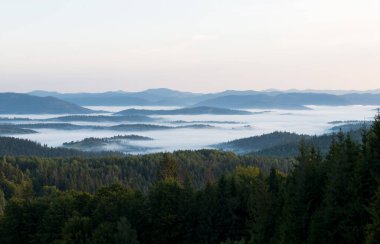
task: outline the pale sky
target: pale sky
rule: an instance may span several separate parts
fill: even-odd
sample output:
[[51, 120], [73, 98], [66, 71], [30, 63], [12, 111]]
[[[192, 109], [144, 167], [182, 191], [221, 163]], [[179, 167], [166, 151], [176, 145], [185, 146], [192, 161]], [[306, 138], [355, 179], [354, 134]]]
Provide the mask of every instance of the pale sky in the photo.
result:
[[352, 89], [363, 90], [380, 88], [380, 0], [182, 0], [0, 0], [0, 92], [9, 91], [23, 92], [40, 89], [65, 92], [84, 91], [91, 92], [113, 90], [135, 91], [149, 88], [166, 87], [179, 90], [208, 92], [228, 89], [243, 90], [251, 89], [258, 90], [270, 88], [287, 89]]

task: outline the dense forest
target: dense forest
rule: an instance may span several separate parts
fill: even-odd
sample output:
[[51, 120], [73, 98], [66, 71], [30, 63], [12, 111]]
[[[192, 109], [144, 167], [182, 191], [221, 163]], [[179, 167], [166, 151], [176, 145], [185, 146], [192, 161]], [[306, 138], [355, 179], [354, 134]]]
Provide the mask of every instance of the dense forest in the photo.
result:
[[3, 156], [0, 166], [0, 243], [356, 243], [380, 243], [380, 115], [376, 116], [371, 128], [362, 132], [361, 142], [354, 141], [349, 134], [339, 133], [332, 141], [328, 151], [324, 156], [310, 144], [301, 141], [296, 162], [289, 169], [290, 162], [250, 156], [238, 156], [234, 154], [209, 150], [177, 152], [173, 154], [165, 153], [140, 156], [89, 158], [52, 158]]
[[[100, 188], [107, 185], [119, 183], [131, 188], [141, 191], [145, 193], [158, 179], [157, 173], [164, 158], [170, 156], [177, 164], [177, 179], [182, 183], [187, 177], [191, 180], [193, 187], [200, 188], [204, 186], [209, 182], [213, 182], [222, 176], [233, 171], [236, 167], [243, 166], [250, 166], [259, 168], [264, 172], [268, 173], [271, 168], [275, 168], [282, 172], [286, 172], [295, 161], [291, 159], [286, 159], [268, 158], [249, 156], [240, 156], [227, 152], [221, 152], [214, 150], [202, 150], [198, 151], [178, 151], [172, 154], [161, 153], [133, 156], [81, 157], [52, 158], [30, 157], [16, 157], [4, 156], [0, 161], [0, 169], [4, 176], [1, 178], [0, 183], [4, 192], [9, 192], [8, 197], [14, 196], [13, 192], [18, 192], [17, 187], [22, 180], [30, 182], [33, 187], [34, 194], [39, 195], [43, 190], [44, 186], [53, 186], [62, 191], [73, 190], [78, 190], [93, 193]], [[21, 180], [13, 181], [14, 174]]]

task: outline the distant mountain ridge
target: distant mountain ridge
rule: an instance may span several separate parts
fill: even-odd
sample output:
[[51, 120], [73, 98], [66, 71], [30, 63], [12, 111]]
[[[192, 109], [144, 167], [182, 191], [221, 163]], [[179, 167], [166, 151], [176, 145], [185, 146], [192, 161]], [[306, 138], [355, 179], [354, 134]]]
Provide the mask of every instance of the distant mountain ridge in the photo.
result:
[[341, 91], [337, 90], [329, 91], [307, 90], [293, 90], [281, 91], [273, 89], [261, 91], [249, 90], [245, 91], [227, 90], [222, 92], [212, 93], [197, 93], [177, 91], [165, 88], [151, 89], [139, 92], [128, 92], [120, 91], [97, 93], [63, 93], [40, 91], [31, 92], [30, 94], [38, 96], [53, 96], [63, 100], [83, 106], [177, 106], [181, 107], [200, 106], [205, 106], [229, 108], [243, 108], [304, 109], [306, 105], [344, 106], [349, 105], [380, 105], [380, 90], [360, 91]]
[[[42, 91], [33, 91], [28, 94], [39, 96], [52, 96], [83, 106], [152, 106], [179, 105], [184, 106], [189, 104], [188, 99], [191, 103], [195, 97], [201, 96], [202, 95], [188, 92], [183, 92], [162, 88], [157, 89], [150, 89], [140, 92], [128, 92], [120, 91], [97, 93], [62, 93]], [[194, 102], [199, 101], [195, 99]]]
[[285, 93], [272, 96], [267, 95], [263, 94], [249, 95], [231, 95], [219, 97], [212, 99], [207, 100], [197, 104], [199, 106], [220, 106], [230, 108], [269, 108], [292, 109], [307, 109], [304, 105], [348, 105], [350, 104], [348, 100], [342, 97], [337, 96], [328, 94], [306, 93]]
[[251, 114], [251, 112], [240, 110], [236, 110], [221, 108], [212, 107], [204, 106], [200, 106], [198, 107], [194, 107], [177, 109], [167, 110], [157, 110], [135, 109], [129, 109], [125, 110], [115, 113], [115, 115], [132, 116], [141, 115], [139, 116], [156, 115], [199, 115], [203, 114], [226, 115], [246, 115]]
[[32, 96], [34, 95], [15, 93], [0, 93], [0, 114], [88, 114], [97, 112], [69, 102], [50, 96], [46, 97]]
[[38, 133], [36, 131], [28, 129], [19, 128], [10, 124], [0, 124], [0, 134], [1, 136], [6, 135], [26, 134]]

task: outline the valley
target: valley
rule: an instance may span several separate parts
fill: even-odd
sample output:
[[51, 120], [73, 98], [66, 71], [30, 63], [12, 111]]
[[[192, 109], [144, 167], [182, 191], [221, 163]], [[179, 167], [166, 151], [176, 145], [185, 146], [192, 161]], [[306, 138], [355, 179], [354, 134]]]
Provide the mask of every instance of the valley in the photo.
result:
[[[345, 132], [352, 129], [358, 130], [361, 126], [359, 122], [364, 120], [371, 121], [377, 106], [360, 105], [340, 106], [324, 106], [310, 105], [305, 109], [248, 109], [240, 110], [206, 107], [184, 108], [168, 106], [95, 106], [83, 107], [88, 111], [98, 111], [90, 116], [86, 113], [73, 115], [69, 114], [3, 114], [0, 119], [0, 135], [27, 139], [54, 147], [61, 147], [66, 143], [85, 140], [89, 138], [108, 138], [121, 135], [135, 134], [139, 136], [154, 138], [154, 140], [146, 141], [133, 140], [122, 146], [109, 143], [108, 147], [90, 147], [85, 149], [87, 151], [91, 150], [96, 151], [117, 149], [119, 152], [131, 154], [141, 154], [165, 151], [186, 150], [195, 150], [203, 148], [229, 150], [239, 153], [260, 153], [267, 155], [271, 153], [270, 148], [255, 148], [248, 143], [240, 148], [232, 146], [219, 146], [230, 141], [272, 133], [277, 131], [297, 134], [297, 139], [291, 142], [294, 150], [286, 156], [293, 155], [296, 150], [296, 146], [302, 134], [310, 137], [338, 132], [341, 127]], [[285, 156], [276, 149], [276, 155]], [[77, 145], [75, 149], [84, 149], [82, 146]]]

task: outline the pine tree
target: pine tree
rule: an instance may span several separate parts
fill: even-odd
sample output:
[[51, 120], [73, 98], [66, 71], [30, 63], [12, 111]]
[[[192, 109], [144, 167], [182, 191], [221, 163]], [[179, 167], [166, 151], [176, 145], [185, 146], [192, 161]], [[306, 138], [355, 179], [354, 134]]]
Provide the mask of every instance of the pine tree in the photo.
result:
[[170, 178], [176, 179], [177, 177], [178, 164], [176, 160], [168, 153], [163, 154], [163, 158], [160, 162], [158, 175], [158, 179], [161, 180], [162, 180]]
[[363, 239], [364, 231], [361, 217], [362, 207], [359, 200], [356, 188], [357, 188], [357, 183], [355, 174], [355, 170], [360, 160], [360, 147], [350, 139], [348, 134], [345, 138], [343, 133], [338, 133], [338, 140], [332, 147], [327, 158], [328, 172], [328, 176], [326, 188], [324, 218], [326, 234], [325, 243], [360, 243]]
[[132, 229], [131, 225], [128, 220], [124, 217], [122, 217], [117, 223], [117, 231], [115, 235], [115, 244], [126, 244], [124, 243], [133, 244], [138, 244], [137, 235], [135, 230], [133, 229]]
[[368, 223], [367, 230], [366, 243], [369, 244], [379, 244], [380, 242], [380, 186], [379, 184], [378, 190], [373, 202], [372, 202], [370, 206], [369, 211], [371, 215], [371, 221], [369, 225]]
[[4, 213], [6, 202], [4, 194], [2, 190], [0, 188], [0, 215], [1, 217]]
[[303, 243], [307, 238], [311, 228], [312, 217], [322, 204], [325, 176], [322, 165], [322, 159], [320, 154], [313, 148], [304, 144], [304, 142], [301, 142], [300, 147], [300, 154], [297, 159], [299, 163], [295, 167], [288, 177], [287, 182], [284, 211], [282, 226], [282, 241], [289, 243]]

